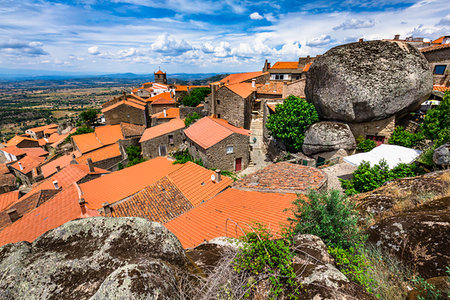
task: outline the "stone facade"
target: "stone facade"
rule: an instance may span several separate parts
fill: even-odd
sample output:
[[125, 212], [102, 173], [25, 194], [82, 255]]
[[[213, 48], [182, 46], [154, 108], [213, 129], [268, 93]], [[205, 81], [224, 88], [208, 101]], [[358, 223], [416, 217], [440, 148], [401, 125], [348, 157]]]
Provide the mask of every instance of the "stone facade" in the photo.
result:
[[151, 115], [161, 112], [166, 108], [166, 109], [171, 108], [175, 108], [176, 106], [176, 102], [169, 104], [151, 104], [151, 110], [149, 112], [150, 116]]
[[[185, 140], [185, 137], [183, 131], [184, 127], [180, 129], [176, 130], [143, 142], [142, 141], [141, 146], [143, 157], [149, 159], [154, 158], [160, 156], [166, 156], [170, 152], [177, 150], [182, 145]], [[166, 148], [165, 149], [166, 154], [160, 152], [160, 147]], [[162, 148], [161, 151], [164, 151]]]
[[11, 168], [12, 172], [15, 176], [20, 178], [22, 182], [22, 184], [24, 184], [31, 187], [34, 182], [33, 176], [31, 171], [25, 174], [14, 168]]
[[302, 98], [306, 98], [305, 91], [304, 91], [306, 83], [306, 79], [299, 79], [301, 80], [294, 81], [290, 83], [285, 84], [283, 90], [283, 98], [287, 98], [289, 95], [293, 95]]
[[219, 118], [225, 119], [231, 124], [237, 127], [242, 127], [246, 129], [250, 128], [252, 108], [253, 104], [254, 97], [254, 93], [253, 93], [245, 99], [230, 90], [227, 86], [223, 86], [215, 92], [215, 105], [212, 106], [213, 111], [211, 113], [215, 114]]
[[[236, 171], [236, 159], [241, 158], [241, 170], [244, 170], [248, 166], [250, 157], [249, 150], [249, 137], [241, 134], [234, 133], [206, 150], [188, 138], [187, 137], [189, 153], [196, 159], [201, 159], [206, 168], [214, 168], [222, 170], [232, 171]], [[233, 153], [227, 153], [227, 147], [231, 146], [233, 147]]]
[[[427, 52], [423, 53], [426, 58], [430, 64], [431, 71], [433, 72], [433, 84], [436, 85], [450, 86], [450, 47], [441, 49]], [[436, 74], [436, 66], [446, 66], [443, 74]]]
[[395, 116], [386, 119], [368, 122], [358, 123], [347, 123], [355, 138], [355, 139], [359, 136], [366, 138], [369, 136], [377, 136], [385, 138], [384, 142], [387, 143], [387, 140], [391, 137], [393, 132], [395, 128]]
[[122, 104], [108, 111], [104, 112], [104, 114], [106, 121], [106, 125], [116, 125], [122, 122], [149, 127], [149, 121], [147, 108], [144, 110], [137, 108], [124, 104]]

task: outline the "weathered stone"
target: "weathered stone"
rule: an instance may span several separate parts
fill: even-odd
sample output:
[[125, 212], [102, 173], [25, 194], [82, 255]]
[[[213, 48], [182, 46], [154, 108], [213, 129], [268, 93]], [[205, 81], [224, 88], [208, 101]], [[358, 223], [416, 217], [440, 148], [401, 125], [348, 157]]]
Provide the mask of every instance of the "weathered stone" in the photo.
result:
[[[0, 248], [0, 272], [2, 276], [0, 283], [0, 299], [90, 299], [109, 298], [113, 293], [117, 299], [120, 294], [126, 299], [157, 299], [177, 299], [173, 285], [175, 271], [186, 269], [187, 262], [183, 248], [177, 238], [159, 223], [155, 223], [139, 218], [109, 218], [97, 217], [71, 221], [42, 235], [32, 243], [24, 242], [6, 245]], [[154, 287], [159, 287], [151, 292]]]
[[343, 123], [335, 122], [320, 122], [314, 124], [307, 129], [302, 149], [306, 155], [311, 155], [317, 153], [335, 151], [341, 149], [348, 150], [352, 150], [356, 148], [356, 141], [348, 125]]
[[433, 155], [433, 162], [437, 165], [442, 166], [446, 166], [450, 165], [450, 143], [447, 143], [435, 149]]
[[430, 95], [433, 83], [432, 75], [427, 61], [420, 51], [408, 44], [398, 42], [368, 41], [369, 42], [353, 43], [344, 45], [333, 48], [315, 60], [307, 74], [307, 79], [305, 91], [307, 100], [314, 104], [321, 118], [329, 120], [337, 120], [349, 122], [362, 122], [385, 119], [393, 115], [404, 113], [418, 108], [423, 101]]

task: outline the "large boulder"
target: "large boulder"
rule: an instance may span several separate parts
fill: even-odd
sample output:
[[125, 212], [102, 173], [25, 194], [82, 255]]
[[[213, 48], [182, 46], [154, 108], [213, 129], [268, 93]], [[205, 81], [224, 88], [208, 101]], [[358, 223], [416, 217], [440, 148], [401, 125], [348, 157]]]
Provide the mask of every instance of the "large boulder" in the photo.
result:
[[303, 152], [308, 155], [325, 152], [336, 151], [340, 149], [348, 150], [352, 150], [356, 148], [356, 141], [348, 125], [343, 123], [335, 122], [318, 122], [309, 127], [305, 133], [305, 137], [302, 148]]
[[6, 245], [0, 248], [0, 273], [3, 277], [0, 281], [0, 299], [180, 299], [181, 295], [177, 287], [177, 280], [188, 265], [184, 250], [177, 238], [162, 225], [139, 218], [111, 218], [97, 217], [71, 221], [42, 235], [32, 243], [24, 242]]
[[446, 166], [450, 165], [450, 143], [447, 143], [435, 149], [433, 155], [433, 162], [437, 165], [442, 166]]
[[333, 48], [317, 59], [312, 65], [307, 75], [305, 92], [308, 101], [313, 103], [322, 119], [350, 122], [364, 122], [385, 119], [393, 115], [404, 113], [418, 108], [422, 102], [426, 100], [432, 91], [433, 79], [427, 60], [416, 48], [408, 44], [397, 42], [369, 41], [343, 45]]

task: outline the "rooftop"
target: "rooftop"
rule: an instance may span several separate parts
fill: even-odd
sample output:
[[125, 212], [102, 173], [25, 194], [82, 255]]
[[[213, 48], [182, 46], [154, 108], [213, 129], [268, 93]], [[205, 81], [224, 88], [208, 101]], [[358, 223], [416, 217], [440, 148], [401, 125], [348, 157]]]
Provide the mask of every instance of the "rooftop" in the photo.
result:
[[173, 108], [168, 108], [166, 111], [166, 116], [164, 116], [164, 112], [162, 112], [156, 113], [152, 115], [152, 118], [164, 119], [167, 118], [167, 119], [172, 118], [180, 118], [180, 110], [181, 109], [172, 107]]
[[150, 140], [156, 137], [161, 136], [174, 131], [181, 129], [185, 127], [184, 121], [180, 119], [173, 119], [168, 122], [157, 125], [146, 129], [143, 134], [139, 142], [140, 143]]
[[0, 151], [3, 151], [9, 154], [16, 156], [24, 155], [25, 153], [22, 149], [15, 146], [10, 146], [8, 147], [0, 148]]
[[25, 140], [29, 141], [33, 141], [38, 142], [38, 140], [31, 138], [27, 137], [19, 136], [16, 135], [5, 144], [6, 147], [15, 146], [19, 144], [21, 142]]
[[64, 155], [62, 156], [57, 158], [41, 166], [41, 169], [44, 176], [44, 178], [46, 178], [52, 175], [57, 172], [56, 166], [57, 167], [58, 165], [61, 169], [69, 165], [72, 160], [72, 156], [70, 155]]
[[79, 164], [87, 164], [87, 158], [91, 158], [93, 162], [96, 162], [116, 157], [121, 156], [120, 148], [118, 143], [114, 143], [114, 144], [106, 146], [103, 147], [92, 151], [85, 154], [75, 159]]
[[277, 62], [270, 68], [273, 69], [298, 69], [298, 61], [293, 61], [295, 62]]
[[230, 84], [240, 83], [263, 75], [266, 74], [260, 71], [259, 71], [257, 72], [253, 72], [241, 73], [231, 74], [224, 78], [220, 80], [221, 83]]
[[[26, 174], [30, 172], [35, 168], [45, 161], [45, 157], [43, 157], [24, 156], [26, 157], [24, 157], [18, 161], [10, 165], [13, 168], [19, 171], [24, 174]], [[22, 168], [20, 166], [21, 164]]]
[[106, 107], [107, 108], [102, 108], [102, 113], [104, 113], [113, 109], [121, 105], [126, 105], [131, 106], [138, 109], [143, 110], [145, 110], [145, 106], [143, 105], [138, 104], [132, 101], [123, 100], [116, 103]]
[[120, 124], [118, 125], [107, 125], [96, 127], [94, 132], [72, 136], [72, 138], [76, 145], [83, 154], [102, 147], [108, 145], [115, 143], [120, 139], [124, 138]]
[[128, 137], [141, 136], [145, 130], [145, 126], [142, 126], [134, 124], [121, 122], [120, 125], [122, 133], [124, 137]]
[[36, 133], [39, 132], [45, 131], [47, 129], [55, 129], [59, 126], [56, 124], [51, 124], [47, 125], [31, 128], [27, 130], [32, 131]]
[[436, 44], [438, 45], [433, 45], [429, 47], [421, 48], [420, 51], [424, 53], [435, 51], [447, 48], [450, 48], [450, 44]]
[[257, 92], [261, 94], [276, 94], [278, 95], [283, 93], [283, 82], [271, 82], [261, 85], [260, 84], [257, 88]]
[[[443, 92], [450, 91], [450, 87], [442, 86], [438, 85], [434, 85], [433, 88], [434, 91], [438, 91]], [[2, 148], [1, 150], [3, 150]]]
[[0, 194], [0, 212], [4, 210], [19, 200], [19, 191], [17, 190], [15, 191], [8, 192], [6, 193]]
[[196, 207], [182, 215], [165, 224], [166, 227], [177, 236], [184, 248], [191, 248], [211, 239], [218, 237], [238, 237], [243, 235], [242, 230], [248, 230], [252, 223], [257, 222], [265, 224], [270, 228], [273, 234], [280, 234], [282, 229], [282, 225], [287, 223], [287, 218], [292, 214], [287, 209], [295, 207], [292, 203], [297, 197], [293, 194], [281, 194], [254, 192], [244, 191], [233, 189], [228, 189], [212, 199]]
[[244, 190], [255, 191], [278, 193], [306, 193], [311, 189], [318, 190], [325, 186], [327, 182], [326, 174], [322, 171], [315, 168], [284, 162], [280, 162], [268, 166], [237, 181], [233, 184], [233, 188]]
[[203, 148], [206, 149], [216, 144], [224, 139], [234, 133], [246, 135], [250, 136], [250, 131], [245, 129], [236, 127], [230, 124], [225, 120], [209, 117], [204, 117], [193, 124], [186, 129], [184, 131], [187, 137], [196, 143]]
[[164, 92], [147, 99], [148, 102], [151, 102], [152, 105], [158, 105], [171, 104], [175, 104], [175, 100], [172, 97], [170, 92]]
[[255, 90], [256, 92], [256, 88], [252, 87], [252, 83], [242, 82], [243, 83], [238, 83], [226, 85], [225, 87], [229, 89], [235, 93], [243, 98], [246, 98], [250, 96]]

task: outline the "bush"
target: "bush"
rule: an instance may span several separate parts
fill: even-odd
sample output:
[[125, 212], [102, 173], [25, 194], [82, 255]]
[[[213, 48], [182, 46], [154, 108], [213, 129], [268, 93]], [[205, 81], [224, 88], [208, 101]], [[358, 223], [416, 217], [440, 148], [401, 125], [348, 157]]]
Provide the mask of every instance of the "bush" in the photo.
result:
[[140, 163], [145, 161], [145, 160], [141, 155], [141, 150], [140, 146], [130, 146], [125, 149], [128, 158], [128, 162], [126, 166], [127, 167], [129, 167]]
[[330, 247], [348, 248], [364, 239], [357, 225], [358, 219], [358, 213], [354, 210], [354, 206], [346, 197], [341, 195], [336, 189], [329, 192], [320, 192], [312, 191], [307, 194], [307, 199], [300, 197], [293, 202], [296, 206], [294, 213], [294, 218], [289, 219], [293, 225], [293, 234], [312, 234], [319, 237]]
[[189, 161], [193, 162], [201, 166], [204, 166], [202, 160], [200, 159], [195, 160], [190, 154], [187, 149], [183, 151], [177, 151], [173, 153], [172, 154], [172, 155], [175, 159], [176, 160], [172, 163], [175, 164], [183, 164]]
[[309, 126], [319, 121], [318, 114], [313, 104], [309, 103], [305, 100], [291, 95], [285, 99], [283, 104], [277, 104], [275, 114], [270, 115], [267, 121], [266, 126], [267, 128], [275, 138], [283, 141], [288, 151], [293, 152], [301, 151], [304, 139], [304, 133]]
[[357, 150], [360, 151], [364, 152], [368, 152], [375, 148], [376, 146], [376, 142], [372, 140], [368, 139], [364, 139], [364, 138], [360, 136], [357, 140]]
[[293, 266], [293, 260], [294, 254], [291, 248], [291, 244], [289, 239], [280, 239], [274, 240], [272, 235], [263, 224], [256, 224], [254, 231], [246, 234], [241, 240], [244, 242], [237, 255], [233, 263], [234, 269], [237, 273], [246, 273], [257, 278], [247, 283], [247, 291], [245, 298], [250, 297], [252, 292], [259, 280], [269, 279], [271, 285], [269, 299], [279, 299], [282, 295], [286, 295], [291, 299], [297, 299], [299, 291]]
[[426, 114], [424, 118], [424, 122], [421, 124], [421, 128], [425, 137], [429, 139], [434, 141], [439, 146], [450, 140], [450, 92], [446, 92], [439, 106], [433, 109], [430, 109]]
[[187, 127], [197, 120], [201, 118], [202, 117], [195, 112], [191, 114], [186, 117], [184, 121], [186, 127]]
[[424, 139], [424, 135], [420, 132], [416, 133], [412, 133], [405, 130], [402, 126], [397, 126], [399, 127], [396, 127], [390, 139], [389, 140], [389, 144], [397, 145], [410, 148], [416, 146], [420, 141]]
[[81, 112], [79, 117], [80, 121], [89, 126], [94, 126], [97, 120], [97, 116], [100, 112], [99, 110], [95, 109], [88, 109], [88, 110]]
[[207, 95], [211, 93], [211, 89], [209, 88], [196, 88], [192, 90], [191, 89], [190, 93], [185, 96], [181, 99], [181, 103], [185, 106], [191, 107], [195, 107], [199, 105], [204, 100]]

